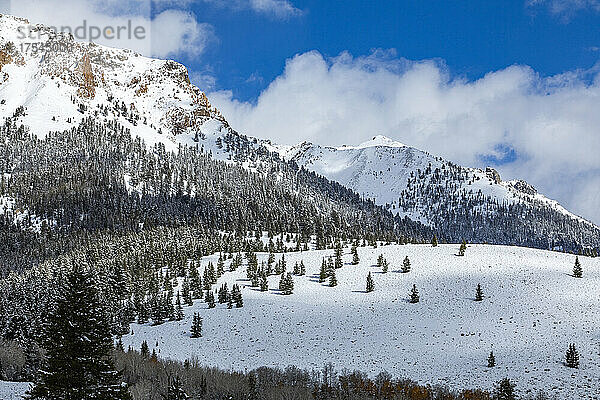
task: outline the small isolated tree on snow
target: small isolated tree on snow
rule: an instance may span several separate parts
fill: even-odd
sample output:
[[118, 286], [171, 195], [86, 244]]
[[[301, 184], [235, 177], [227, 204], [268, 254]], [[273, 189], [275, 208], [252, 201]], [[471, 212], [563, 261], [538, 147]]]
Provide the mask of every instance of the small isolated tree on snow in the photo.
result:
[[577, 278], [582, 278], [582, 267], [578, 258], [578, 256], [576, 256], [575, 264], [573, 268], [573, 276]]
[[434, 235], [431, 242], [432, 246], [433, 247], [437, 247], [438, 245], [438, 240], [436, 235]]
[[371, 273], [369, 272], [367, 276], [366, 285], [366, 292], [368, 293], [374, 291], [375, 286], [374, 283]]
[[319, 276], [319, 282], [322, 283], [327, 279], [328, 275], [328, 267], [325, 258], [323, 258]]
[[488, 368], [492, 368], [495, 367], [496, 363], [495, 357], [493, 351], [491, 351], [487, 360], [487, 366]]
[[570, 344], [566, 353], [566, 366], [570, 368], [579, 368], [579, 355], [577, 350], [576, 348], [574, 343]]
[[199, 313], [194, 313], [193, 318], [193, 320], [190, 332], [191, 332], [191, 337], [194, 338], [198, 338], [202, 337], [202, 326], [203, 322], [202, 318]]
[[420, 299], [418, 289], [417, 291], [416, 284], [413, 284], [410, 295], [410, 303], [414, 303], [412, 304], [418, 303]]
[[480, 284], [478, 284], [476, 288], [475, 301], [482, 301], [483, 299], [483, 292]]
[[352, 265], [358, 265], [360, 260], [358, 254], [357, 247], [358, 246], [354, 245], [351, 247], [352, 259]]
[[467, 248], [466, 242], [463, 240], [459, 249], [459, 256], [464, 256]]
[[403, 262], [403, 265], [401, 270], [403, 273], [407, 273], [410, 272], [411, 267], [411, 263], [408, 257], [409, 256], [406, 256]]

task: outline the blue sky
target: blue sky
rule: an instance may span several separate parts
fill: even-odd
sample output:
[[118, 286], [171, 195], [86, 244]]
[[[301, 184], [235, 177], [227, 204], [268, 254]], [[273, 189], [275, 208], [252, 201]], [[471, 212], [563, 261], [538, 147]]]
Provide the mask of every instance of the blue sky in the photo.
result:
[[282, 73], [286, 60], [296, 54], [316, 49], [326, 56], [335, 56], [345, 50], [356, 56], [369, 54], [373, 48], [395, 49], [398, 56], [413, 60], [437, 58], [445, 61], [453, 74], [475, 79], [490, 71], [501, 69], [514, 64], [528, 65], [541, 75], [552, 75], [580, 68], [588, 69], [598, 61], [600, 42], [600, 14], [587, 9], [558, 13], [552, 11], [551, 4], [528, 4], [521, 0], [451, 1], [411, 0], [382, 1], [378, 2], [354, 0], [336, 1], [308, 0], [295, 0], [292, 5], [300, 11], [294, 14], [278, 17], [249, 9], [229, 10], [211, 3], [197, 2], [186, 7], [193, 12], [199, 21], [210, 23], [214, 27], [215, 40], [210, 43], [201, 57], [178, 57], [193, 70], [204, 71], [208, 69], [216, 79], [216, 88], [231, 89], [235, 97], [244, 101], [254, 99], [274, 78]]

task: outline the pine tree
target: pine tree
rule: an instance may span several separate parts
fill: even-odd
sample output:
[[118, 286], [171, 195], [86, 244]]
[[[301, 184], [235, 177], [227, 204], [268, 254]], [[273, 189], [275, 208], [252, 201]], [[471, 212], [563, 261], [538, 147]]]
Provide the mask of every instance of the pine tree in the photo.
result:
[[371, 273], [369, 272], [367, 276], [366, 285], [366, 292], [368, 293], [374, 291], [375, 287], [373, 279]]
[[219, 260], [218, 258], [216, 272], [217, 278], [221, 277], [224, 273], [224, 260], [221, 253], [219, 255]]
[[504, 378], [496, 384], [493, 392], [494, 400], [516, 400], [515, 386], [508, 378]]
[[191, 332], [191, 337], [194, 338], [198, 338], [202, 337], [202, 330], [203, 320], [199, 313], [194, 313], [193, 318], [193, 320], [190, 332]]
[[578, 258], [578, 256], [576, 256], [575, 264], [573, 270], [573, 276], [577, 278], [582, 278], [582, 267]]
[[487, 360], [488, 362], [487, 366], [488, 368], [492, 368], [495, 367], [496, 363], [495, 358], [493, 351], [491, 351]]
[[338, 284], [335, 272], [335, 269], [330, 272], [330, 276], [329, 285], [330, 287], [334, 287]]
[[432, 246], [433, 247], [437, 247], [438, 245], [438, 240], [436, 235], [434, 235], [431, 242]]
[[229, 296], [229, 292], [228, 290], [227, 283], [224, 283], [221, 287], [218, 292], [218, 302], [219, 304], [223, 304], [226, 303]]
[[300, 263], [300, 275], [303, 276], [306, 274], [306, 270], [305, 266], [303, 262], [303, 260], [301, 260]]
[[130, 396], [112, 362], [113, 340], [110, 333], [110, 317], [100, 298], [99, 284], [94, 270], [83, 264], [75, 264], [67, 274], [62, 288], [58, 293], [53, 306], [49, 311], [44, 327], [43, 343], [46, 350], [44, 370], [28, 393], [27, 399], [86, 399], [91, 398], [100, 400], [119, 399], [130, 399]]
[[419, 293], [417, 289], [415, 284], [413, 284], [410, 295], [410, 303], [418, 303], [420, 300]]
[[293, 272], [294, 275], [300, 275], [300, 267], [298, 262], [297, 261], [294, 265]]
[[175, 320], [177, 321], [181, 321], [184, 317], [183, 307], [182, 307], [180, 295], [179, 291], [177, 292], [176, 303]]
[[575, 344], [570, 344], [566, 353], [566, 366], [572, 368], [579, 368], [579, 355], [577, 350], [575, 346]]
[[184, 303], [189, 306], [193, 305], [193, 301], [191, 295], [189, 283], [187, 277], [185, 277], [182, 286], [181, 294], [183, 298]]
[[205, 298], [208, 305], [208, 308], [216, 308], [215, 297], [212, 291], [210, 290], [206, 292]]
[[464, 256], [467, 248], [466, 244], [467, 243], [463, 240], [459, 249], [459, 256]]
[[360, 260], [359, 257], [356, 244], [351, 247], [352, 261], [352, 265], [358, 265]]
[[403, 265], [401, 269], [402, 273], [406, 273], [410, 272], [411, 268], [411, 263], [408, 257], [407, 255], [403, 261]]
[[480, 284], [478, 284], [476, 288], [475, 302], [476, 301], [482, 301], [483, 299], [483, 292]]
[[235, 284], [234, 283], [231, 293], [231, 298], [234, 303], [235, 303], [237, 309], [243, 307], [243, 300], [241, 291], [239, 285]]
[[293, 292], [294, 284], [292, 275], [289, 273], [285, 274], [285, 273], [281, 275], [279, 286], [279, 290], [285, 295], [291, 295]]
[[267, 275], [265, 271], [262, 271], [260, 281], [260, 290], [261, 292], [265, 292], [268, 291], [268, 282]]
[[141, 345], [140, 354], [141, 352], [142, 357], [147, 358], [150, 356], [149, 346], [148, 345], [146, 340], [144, 340]]
[[335, 256], [335, 262], [334, 266], [337, 270], [338, 269], [343, 267], [342, 254], [343, 251], [342, 250], [341, 244], [339, 241], [336, 243]]
[[327, 279], [328, 275], [328, 267], [325, 258], [323, 258], [319, 276], [319, 282], [322, 283]]

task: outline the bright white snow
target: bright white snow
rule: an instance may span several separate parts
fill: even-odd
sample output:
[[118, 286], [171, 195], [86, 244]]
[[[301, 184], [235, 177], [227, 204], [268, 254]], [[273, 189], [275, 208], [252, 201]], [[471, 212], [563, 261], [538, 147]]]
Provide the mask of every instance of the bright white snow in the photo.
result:
[[[287, 270], [291, 271], [296, 261], [303, 260], [307, 268], [307, 276], [295, 277], [294, 295], [284, 296], [277, 291], [279, 276], [269, 277], [269, 292], [262, 292], [250, 287], [245, 275], [245, 267], [225, 274], [214, 288], [227, 281], [229, 288], [236, 282], [243, 286], [244, 308], [228, 310], [223, 304], [212, 310], [199, 300], [185, 310], [185, 320], [156, 326], [132, 324], [133, 334], [124, 337], [125, 344], [139, 348], [143, 339], [163, 357], [181, 359], [196, 356], [204, 363], [228, 369], [243, 370], [265, 365], [283, 367], [289, 365], [317, 369], [331, 361], [337, 368], [358, 369], [373, 374], [386, 370], [396, 377], [406, 377], [425, 383], [443, 383], [457, 388], [472, 387], [490, 388], [500, 378], [511, 377], [521, 391], [548, 387], [562, 398], [600, 394], [600, 310], [599, 306], [600, 260], [581, 257], [584, 275], [580, 280], [570, 275], [576, 257], [561, 253], [513, 247], [482, 245], [469, 246], [465, 257], [456, 256], [458, 245], [441, 245], [435, 248], [428, 245], [393, 245], [376, 248], [358, 248], [361, 260], [358, 266], [349, 265], [351, 257], [346, 247], [344, 256], [345, 266], [337, 272], [338, 286], [333, 288], [317, 280], [322, 258], [333, 251], [314, 251], [286, 254]], [[571, 342], [576, 344], [581, 354], [581, 369], [575, 370], [563, 366], [565, 351]], [[204, 319], [204, 338], [190, 339], [189, 330], [193, 312], [199, 312]], [[390, 272], [383, 274], [374, 266], [380, 253], [390, 262]], [[408, 304], [409, 291], [415, 283], [421, 295], [421, 303]], [[373, 293], [365, 293], [366, 277], [371, 270], [377, 287]], [[406, 255], [412, 261], [412, 272], [405, 274], [398, 272]], [[496, 356], [497, 368], [486, 368], [486, 360], [492, 348]], [[482, 302], [474, 302], [475, 288], [480, 283], [486, 296]], [[203, 265], [216, 260], [215, 256], [203, 258]], [[259, 254], [259, 261], [265, 261], [267, 254]]]

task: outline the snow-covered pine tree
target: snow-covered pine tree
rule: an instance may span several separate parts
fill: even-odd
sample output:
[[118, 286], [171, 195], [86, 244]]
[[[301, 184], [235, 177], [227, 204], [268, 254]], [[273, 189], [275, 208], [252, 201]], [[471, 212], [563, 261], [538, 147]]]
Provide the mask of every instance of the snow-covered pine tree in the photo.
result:
[[573, 343], [571, 344], [570, 344], [566, 353], [566, 366], [572, 368], [579, 368], [580, 361], [579, 360], [579, 356], [578, 352], [574, 343]]
[[356, 244], [351, 247], [352, 261], [352, 265], [358, 265], [360, 260], [359, 257]]
[[483, 299], [483, 292], [480, 284], [478, 284], [476, 288], [475, 301], [482, 301]]
[[202, 330], [203, 320], [199, 313], [195, 313], [194, 312], [192, 325], [190, 331], [192, 339], [193, 338], [198, 338], [202, 337]]
[[371, 272], [369, 272], [367, 276], [366, 283], [366, 292], [368, 293], [374, 291], [375, 287], [373, 278], [372, 277]]
[[81, 399], [118, 400], [131, 398], [112, 362], [113, 340], [110, 333], [110, 317], [100, 298], [100, 292], [95, 270], [82, 263], [76, 263], [66, 275], [64, 283], [47, 315], [42, 341], [46, 351], [44, 371], [40, 375], [26, 395], [27, 399]]
[[491, 351], [488, 357], [487, 362], [487, 367], [490, 368], [495, 367], [496, 363], [495, 357], [493, 351]]
[[403, 261], [403, 265], [401, 269], [402, 274], [403, 273], [407, 273], [410, 272], [411, 268], [411, 264], [410, 260], [408, 256], [407, 255]]
[[582, 267], [580, 262], [578, 258], [578, 256], [576, 256], [575, 265], [574, 263], [573, 272], [573, 276], [577, 278], [582, 278]]
[[177, 377], [173, 378], [168, 388], [167, 394], [164, 398], [164, 400], [186, 400], [191, 399], [184, 390], [183, 385], [180, 378], [176, 376]]
[[416, 284], [413, 284], [410, 295], [410, 299], [409, 302], [414, 304], [419, 302], [420, 300], [420, 298], [419, 293], [417, 289]]

